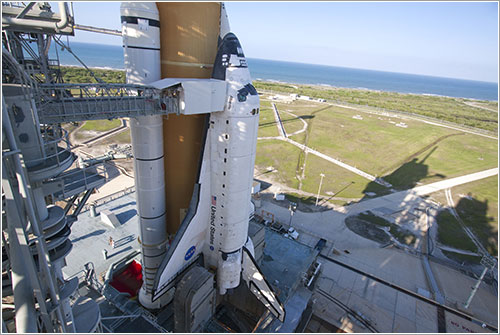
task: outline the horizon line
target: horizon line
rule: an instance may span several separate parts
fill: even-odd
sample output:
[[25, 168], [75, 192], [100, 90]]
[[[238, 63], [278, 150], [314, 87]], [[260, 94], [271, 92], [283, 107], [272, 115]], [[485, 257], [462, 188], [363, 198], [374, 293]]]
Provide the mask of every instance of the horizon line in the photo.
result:
[[[343, 66], [328, 64], [309, 63], [296, 61], [282, 60], [265, 58], [253, 57], [248, 57], [246, 58], [270, 61], [285, 62], [292, 63], [310, 65], [316, 65], [330, 67], [344, 68], [358, 70], [380, 72], [409, 75], [437, 78], [439, 78], [468, 81], [483, 83], [492, 84], [496, 84], [498, 87], [499, 79], [499, 74], [497, 69], [497, 81], [491, 81], [474, 79], [470, 79], [454, 77], [441, 76], [425, 74], [392, 71], [388, 70], [373, 69], [352, 67], [348, 66]], [[106, 46], [111, 46], [122, 47], [122, 44], [106, 44], [94, 42], [90, 42], [72, 41], [74, 43], [90, 44], [94, 44]]]

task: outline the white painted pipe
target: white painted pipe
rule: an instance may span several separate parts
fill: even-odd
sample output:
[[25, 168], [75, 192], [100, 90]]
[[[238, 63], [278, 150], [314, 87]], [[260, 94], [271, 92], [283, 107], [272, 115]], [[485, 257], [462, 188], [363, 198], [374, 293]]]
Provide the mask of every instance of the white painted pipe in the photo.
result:
[[60, 2], [58, 3], [59, 7], [59, 10], [61, 18], [61, 20], [55, 24], [56, 28], [60, 30], [60, 29], [64, 29], [68, 24], [69, 23], [67, 11], [67, 7], [66, 2]]
[[36, 27], [54, 29], [57, 31], [61, 30], [67, 27], [68, 23], [69, 23], [66, 5], [64, 2], [59, 2], [59, 6], [60, 14], [61, 18], [59, 22], [50, 22], [39, 20], [30, 19], [14, 18], [2, 16], [2, 24], [7, 24], [12, 26], [23, 27]]
[[484, 278], [485, 274], [487, 273], [488, 269], [489, 268], [485, 267], [482, 272], [479, 278], [476, 282], [472, 289], [471, 293], [468, 298], [464, 306], [465, 309], [468, 309], [469, 306], [479, 287], [481, 283]]

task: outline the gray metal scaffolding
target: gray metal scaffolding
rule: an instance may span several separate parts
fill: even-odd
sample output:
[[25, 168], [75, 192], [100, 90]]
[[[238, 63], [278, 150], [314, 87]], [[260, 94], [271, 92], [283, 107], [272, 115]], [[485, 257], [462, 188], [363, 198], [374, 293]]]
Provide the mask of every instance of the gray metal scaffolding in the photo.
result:
[[127, 117], [134, 117], [146, 115], [163, 115], [179, 112], [179, 96], [175, 88], [163, 91], [149, 86], [126, 84], [112, 84], [98, 83], [96, 84], [41, 84], [36, 91], [35, 100], [37, 107], [39, 119], [41, 123], [49, 124], [90, 120], [109, 119]]

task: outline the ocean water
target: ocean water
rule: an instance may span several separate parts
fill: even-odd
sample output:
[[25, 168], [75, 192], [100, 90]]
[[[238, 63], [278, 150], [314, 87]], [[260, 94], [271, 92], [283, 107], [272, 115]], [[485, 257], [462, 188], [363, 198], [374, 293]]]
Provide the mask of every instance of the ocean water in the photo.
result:
[[[302, 84], [326, 85], [336, 87], [354, 88], [407, 93], [435, 95], [497, 101], [498, 97], [498, 83], [493, 83], [456, 79], [358, 69], [339, 67], [247, 58], [248, 64], [253, 79]], [[74, 53], [89, 67], [124, 69], [123, 48], [119, 46], [71, 42], [70, 46]], [[61, 51], [59, 46], [57, 50], [62, 65], [82, 66], [68, 51]], [[54, 46], [49, 53], [53, 58], [56, 54], [56, 50]]]

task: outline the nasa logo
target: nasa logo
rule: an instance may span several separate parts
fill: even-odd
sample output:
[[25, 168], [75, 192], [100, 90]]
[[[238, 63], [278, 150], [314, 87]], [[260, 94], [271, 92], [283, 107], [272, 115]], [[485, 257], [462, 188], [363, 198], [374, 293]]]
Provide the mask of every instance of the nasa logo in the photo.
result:
[[214, 246], [210, 246], [210, 250], [213, 251], [214, 250]]
[[185, 255], [185, 260], [187, 261], [194, 255], [196, 248], [197, 247], [193, 246], [191, 247], [187, 250], [187, 251]]

